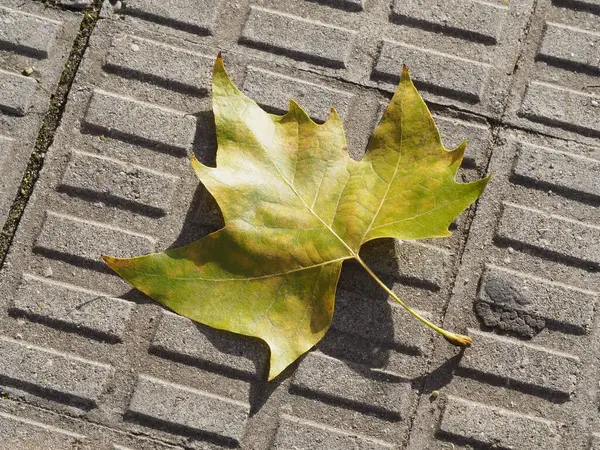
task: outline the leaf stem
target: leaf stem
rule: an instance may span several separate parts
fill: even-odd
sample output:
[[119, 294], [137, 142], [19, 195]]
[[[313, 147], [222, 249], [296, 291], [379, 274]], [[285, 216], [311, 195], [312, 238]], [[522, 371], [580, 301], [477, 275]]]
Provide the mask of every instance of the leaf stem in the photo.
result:
[[473, 340], [468, 336], [462, 335], [447, 331], [427, 320], [416, 312], [406, 303], [402, 300], [380, 280], [378, 276], [374, 273], [358, 255], [354, 256], [358, 262], [381, 287], [397, 302], [403, 307], [413, 316], [424, 324], [441, 334], [447, 341], [456, 346], [470, 346]]

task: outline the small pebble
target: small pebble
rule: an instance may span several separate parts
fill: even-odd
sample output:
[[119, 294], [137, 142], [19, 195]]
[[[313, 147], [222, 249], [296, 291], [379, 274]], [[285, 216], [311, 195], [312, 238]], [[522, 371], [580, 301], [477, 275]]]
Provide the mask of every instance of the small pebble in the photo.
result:
[[435, 390], [431, 392], [430, 397], [431, 399], [436, 400], [439, 396], [439, 391]]
[[23, 338], [22, 334], [21, 333], [17, 333], [15, 336], [15, 339], [20, 340], [24, 339]]
[[591, 105], [595, 107], [597, 107], [599, 105], [598, 101], [594, 100], [591, 100]]
[[27, 67], [22, 70], [22, 74], [26, 76], [31, 76], [33, 74], [34, 70], [32, 67]]
[[52, 277], [53, 273], [53, 272], [50, 266], [48, 266], [44, 271], [44, 273], [43, 273], [45, 277]]
[[132, 51], [136, 52], [140, 50], [140, 47], [136, 44], [132, 44], [130, 47]]

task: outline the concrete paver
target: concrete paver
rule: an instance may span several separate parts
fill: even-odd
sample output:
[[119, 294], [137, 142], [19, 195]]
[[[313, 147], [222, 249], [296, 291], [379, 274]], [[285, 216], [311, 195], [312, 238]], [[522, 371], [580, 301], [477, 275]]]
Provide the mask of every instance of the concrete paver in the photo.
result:
[[[565, 161], [586, 156], [592, 163], [598, 159], [598, 147], [557, 139], [526, 132], [507, 129], [500, 133], [498, 146], [494, 149], [490, 168], [495, 174], [494, 182], [481, 200], [470, 233], [445, 319], [446, 326], [467, 326], [475, 343], [453, 362], [453, 377], [434, 369], [446, 363], [456, 353], [440, 345], [432, 363], [433, 374], [425, 386], [425, 394], [437, 388], [448, 396], [432, 403], [423, 395], [411, 435], [410, 449], [448, 447], [465, 448], [496, 445], [503, 448], [559, 448], [588, 449], [592, 434], [597, 431], [596, 412], [591, 406], [598, 393], [597, 365], [598, 349], [596, 306], [598, 301], [597, 239], [598, 208], [586, 189], [587, 171], [576, 174], [581, 181], [578, 187], [559, 168], [568, 170], [566, 165], [551, 166], [555, 154], [567, 155]], [[532, 152], [551, 155], [523, 177], [523, 165], [529, 163]], [[478, 425], [472, 422], [474, 416], [487, 418]], [[510, 430], [496, 428], [510, 424]], [[540, 430], [545, 430], [546, 437], [540, 437]]]
[[42, 5], [33, 1], [19, 1], [3, 0], [0, 4], [0, 93], [0, 223], [4, 224], [11, 204], [16, 195], [23, 173], [35, 144], [44, 114], [48, 108], [51, 95], [55, 90], [81, 21], [79, 16], [70, 12], [47, 9]]
[[[600, 259], [597, 109], [599, 11], [595, 1], [454, 1], [336, 0], [106, 1], [69, 96], [63, 118], [0, 275], [0, 348], [7, 357], [0, 365], [0, 385], [7, 399], [0, 401], [0, 427], [16, 448], [33, 448], [42, 441], [54, 448], [263, 448], [403, 449], [544, 448], [594, 449], [600, 444], [597, 408], [598, 323], [596, 316]], [[210, 76], [214, 57], [222, 50], [234, 82], [270, 112], [281, 113], [292, 97], [317, 121], [325, 120], [332, 105], [339, 111], [347, 130], [351, 156], [359, 158], [398, 78], [402, 62], [406, 63], [432, 109], [448, 148], [467, 138], [470, 146], [458, 178], [470, 181], [491, 170], [495, 177], [477, 207], [459, 218], [453, 238], [413, 243], [385, 241], [366, 246], [363, 256], [397, 294], [411, 303], [426, 317], [473, 336], [475, 345], [461, 353], [392, 304], [358, 265], [346, 264], [340, 281], [333, 327], [319, 346], [273, 384], [264, 383], [268, 350], [262, 342], [211, 329], [161, 309], [107, 270], [97, 257], [103, 253], [131, 256], [181, 245], [220, 227], [221, 219], [208, 195], [194, 177], [187, 158], [193, 153], [203, 162], [214, 163], [214, 129], [210, 107]], [[28, 79], [0, 68], [0, 108], [16, 116], [27, 111], [37, 95]], [[17, 44], [22, 51], [42, 55], [45, 47], [34, 36]], [[82, 16], [49, 8], [47, 17]], [[39, 4], [20, 7], [1, 1], [20, 13]], [[0, 38], [13, 29], [0, 23]], [[0, 138], [0, 151], [13, 141]]]
[[590, 2], [546, 2], [541, 5], [531, 23], [530, 32], [519, 66], [513, 92], [510, 98], [507, 119], [512, 124], [567, 139], [581, 140], [589, 137], [588, 142], [597, 144], [599, 134], [600, 110], [600, 89], [598, 85], [598, 76], [600, 72], [600, 51], [597, 46], [600, 35], [600, 25], [597, 6]]

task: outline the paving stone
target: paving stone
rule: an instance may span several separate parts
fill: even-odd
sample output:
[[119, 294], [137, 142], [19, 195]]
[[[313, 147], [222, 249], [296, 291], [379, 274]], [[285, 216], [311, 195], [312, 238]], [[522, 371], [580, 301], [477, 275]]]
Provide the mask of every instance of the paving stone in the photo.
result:
[[438, 290], [444, 287], [448, 278], [448, 272], [452, 262], [451, 252], [443, 248], [419, 242], [403, 241], [396, 240], [393, 246], [376, 242], [364, 247], [364, 259], [368, 261], [371, 268], [379, 273], [403, 280], [406, 284], [412, 284], [432, 290]]
[[591, 142], [598, 137], [598, 122], [600, 112], [597, 86], [600, 73], [600, 54], [598, 48], [600, 36], [600, 21], [596, 15], [600, 11], [596, 2], [556, 0], [543, 12], [532, 28], [532, 32], [523, 52], [523, 57], [516, 75], [507, 115], [511, 123], [556, 136]]
[[292, 448], [299, 449], [340, 449], [373, 450], [391, 449], [394, 448], [393, 444], [381, 441], [373, 440], [361, 435], [351, 434], [316, 423], [304, 420], [288, 415], [282, 415], [273, 447], [275, 449], [286, 450]]
[[527, 26], [523, 20], [531, 14], [531, 3], [524, 2], [519, 5], [501, 2], [458, 1], [425, 3], [419, 0], [396, 1], [392, 5], [392, 11], [389, 16], [390, 22], [397, 26], [381, 40], [380, 51], [371, 77], [380, 82], [380, 86], [391, 91], [399, 77], [401, 63], [408, 66], [412, 77], [427, 99], [444, 104], [460, 105], [461, 110], [475, 111], [486, 116], [497, 116], [501, 114], [500, 104], [504, 103], [506, 93], [509, 88], [506, 82], [512, 70], [509, 62], [519, 51], [521, 31]]
[[64, 354], [0, 336], [0, 346], [3, 356], [0, 366], [0, 382], [5, 386], [12, 386], [26, 391], [31, 390], [38, 395], [44, 395], [62, 402], [81, 404], [85, 406], [95, 405], [104, 391], [106, 383], [113, 373], [110, 366], [81, 358], [74, 355]]
[[168, 212], [178, 181], [177, 177], [135, 165], [127, 164], [117, 160], [84, 152], [73, 151], [68, 165], [64, 173], [59, 189], [72, 195], [86, 197], [108, 204], [115, 203], [134, 210], [151, 215], [163, 215]]
[[556, 23], [547, 23], [546, 28], [538, 56], [550, 61], [551, 63], [581, 66], [600, 72], [600, 52], [597, 47], [600, 46], [600, 34], [586, 31], [579, 28], [569, 26]]
[[12, 152], [12, 148], [15, 144], [14, 139], [4, 136], [0, 136], [0, 166], [4, 165], [4, 160], [10, 157]]
[[0, 40], [3, 44], [3, 46], [18, 52], [27, 52], [38, 58], [47, 58], [61, 26], [61, 22], [45, 17], [27, 13], [21, 10], [4, 7], [0, 7], [0, 19], [2, 22], [2, 27], [0, 30]]
[[[81, 18], [71, 12], [45, 8], [40, 2], [28, 1], [4, 0], [0, 6], [0, 227], [4, 224], [11, 204], [15, 197], [28, 160], [35, 143], [41, 122], [48, 107], [51, 96], [54, 93], [64, 65], [78, 30]], [[32, 71], [30, 76], [23, 75], [26, 68]]]
[[580, 92], [545, 83], [532, 81], [528, 86], [519, 114], [535, 121], [539, 121], [551, 125], [576, 129], [581, 133], [596, 136], [600, 133], [600, 108], [594, 105], [600, 103], [600, 96]]
[[490, 44], [495, 44], [503, 31], [507, 18], [508, 8], [504, 5], [472, 1], [464, 2], [456, 0], [431, 4], [422, 0], [395, 0], [393, 6], [393, 18], [400, 22], [405, 21], [412, 22], [419, 26], [430, 27], [434, 30], [443, 30], [449, 33], [464, 36]]
[[513, 171], [514, 176], [531, 183], [546, 187], [562, 190], [579, 198], [600, 198], [600, 181], [595, 175], [600, 169], [600, 161], [571, 153], [553, 149], [524, 144], [520, 148]]
[[0, 445], [1, 450], [8, 450], [21, 449], [25, 450], [34, 449], [67, 450], [65, 449], [92, 450], [126, 449], [135, 450], [171, 450], [183, 448], [140, 436], [134, 436], [128, 433], [102, 426], [77, 418], [28, 405], [5, 397], [2, 402], [0, 414], [0, 427], [5, 438]]
[[559, 448], [560, 424], [540, 418], [518, 414], [505, 410], [455, 397], [449, 396], [445, 407], [440, 425], [440, 431], [445, 434], [480, 445], [504, 448], [518, 448], [523, 450], [548, 449]]
[[[349, 409], [390, 418], [406, 417], [410, 403], [409, 395], [410, 385], [399, 376], [383, 372], [374, 371], [363, 366], [348, 364], [322, 354], [310, 353], [302, 362], [294, 374], [292, 385], [292, 390], [300, 395], [309, 396], [324, 402], [345, 406]], [[335, 379], [335, 383], [330, 382]]]
[[482, 277], [478, 300], [475, 304], [476, 312], [483, 320], [487, 326], [514, 332], [521, 335], [532, 337], [547, 326], [556, 327], [579, 334], [588, 332], [592, 323], [598, 296], [596, 292], [576, 288], [519, 272], [488, 265]]
[[[407, 44], [388, 41], [384, 41], [380, 55], [374, 70], [374, 75], [390, 79], [396, 79], [398, 72], [397, 61], [403, 61], [409, 66], [413, 80], [420, 86], [427, 85], [435, 90], [441, 91], [445, 96], [462, 98], [469, 103], [481, 101], [483, 89], [488, 80], [490, 70], [492, 66], [487, 64]], [[437, 67], [445, 67], [445, 71], [439, 71]]]
[[25, 419], [5, 413], [0, 412], [0, 429], [3, 437], [0, 448], [8, 450], [13, 449], [42, 448], [50, 450], [59, 450], [69, 448], [77, 448], [85, 442], [86, 436], [34, 421]]
[[[564, 217], [555, 215], [548, 215], [541, 211], [510, 203], [505, 203], [499, 228], [496, 236], [502, 240], [531, 248], [535, 251], [550, 252], [567, 260], [596, 267], [600, 264], [600, 249], [596, 243], [600, 242], [600, 228], [594, 225], [584, 223]], [[532, 234], [531, 230], [535, 230]]]
[[[149, 435], [175, 445], [204, 447], [236, 443], [243, 448], [267, 448], [275, 439], [276, 431], [277, 403], [267, 399], [263, 413], [247, 418], [248, 426], [225, 433], [209, 427], [229, 427], [218, 415], [211, 424], [194, 422], [196, 413], [173, 413], [171, 381], [198, 390], [172, 389], [191, 405], [197, 405], [195, 393], [260, 403], [267, 360], [264, 344], [210, 329], [165, 312], [144, 300], [124, 318], [115, 306], [104, 319], [124, 325], [123, 331], [108, 333], [94, 311], [89, 316], [65, 317], [65, 312], [93, 292], [125, 304], [143, 297], [116, 277], [109, 275], [98, 257], [103, 253], [131, 256], [177, 245], [184, 233], [197, 234], [197, 223], [206, 223], [206, 210], [197, 194], [192, 203], [192, 194], [198, 184], [186, 158], [211, 131], [202, 115], [209, 115], [208, 80], [216, 48], [196, 44], [192, 36], [181, 39], [175, 24], [163, 22], [161, 28], [127, 14], [98, 22], [40, 179], [7, 262], [2, 300], [11, 311], [6, 327], [14, 336], [21, 327], [49, 338], [54, 348], [70, 349], [108, 363], [117, 371], [111, 388], [91, 413], [101, 425]], [[326, 357], [348, 380], [341, 390], [327, 393], [330, 376], [288, 393], [286, 384], [280, 387], [281, 402], [292, 407], [310, 402], [327, 411], [339, 411], [340, 420], [355, 417], [361, 440], [393, 442], [406, 433], [416, 393], [408, 378], [425, 374], [432, 336], [416, 322], [407, 322], [406, 313], [388, 303], [378, 286], [379, 298], [366, 294], [340, 301], [332, 336], [343, 337], [323, 346], [323, 352], [336, 357]], [[378, 100], [359, 86], [339, 80], [329, 83], [327, 76], [255, 58], [256, 53], [226, 54], [228, 69], [246, 90], [264, 77], [279, 83], [282, 91], [300, 88], [315, 118], [333, 103], [345, 115], [344, 120], [371, 127]], [[439, 314], [451, 286], [452, 253], [459, 241], [437, 247], [431, 244], [407, 244], [387, 250], [393, 264], [376, 266], [400, 290], [407, 289], [426, 299], [419, 306], [427, 318]], [[146, 409], [126, 406], [134, 389], [138, 371], [160, 379], [168, 402]], [[448, 121], [452, 139], [461, 139], [460, 130], [470, 130], [471, 121], [454, 119]], [[47, 312], [27, 313], [52, 295], [60, 297]], [[276, 83], [260, 85], [268, 102], [277, 102]], [[22, 273], [34, 280], [41, 288], [26, 287]], [[343, 425], [333, 423], [342, 433], [353, 434]], [[473, 133], [487, 133], [487, 128], [475, 127]], [[111, 303], [98, 302], [98, 313]], [[353, 384], [366, 385], [369, 396]], [[374, 106], [364, 114], [363, 102]], [[20, 295], [21, 289], [32, 293], [27, 297]], [[51, 266], [53, 275], [43, 276]]]
[[[183, 74], [164, 65], [160, 71], [153, 71], [148, 59], [164, 55], [167, 62], [192, 60], [191, 71], [204, 67], [207, 77], [215, 57], [199, 62], [195, 56], [204, 54], [199, 47], [153, 34], [134, 35], [129, 23], [149, 25], [144, 21], [128, 18], [118, 20], [125, 26], [115, 29], [109, 21], [98, 22], [53, 143], [46, 157], [44, 170], [29, 203], [28, 212], [0, 275], [2, 312], [0, 333], [45, 346], [61, 354], [85, 355], [92, 362], [112, 367], [115, 373], [107, 387], [93, 402], [86, 400], [67, 402], [52, 402], [58, 395], [42, 392], [30, 402], [69, 415], [91, 414], [88, 419], [111, 431], [147, 433], [156, 441], [112, 437], [91, 448], [112, 448], [113, 444], [128, 448], [151, 449], [190, 447], [188, 439], [194, 439], [196, 447], [215, 448], [242, 438], [244, 429], [222, 425], [224, 436], [215, 436], [223, 415], [208, 415], [205, 424], [188, 422], [183, 411], [178, 424], [167, 427], [160, 419], [170, 420], [173, 414], [145, 409], [154, 419], [128, 420], [127, 406], [135, 387], [138, 371], [161, 376], [172, 373], [180, 384], [207, 390], [208, 397], [234, 398], [233, 416], [238, 422], [236, 401], [248, 398], [249, 381], [256, 378], [256, 367], [242, 366], [244, 372], [213, 365], [211, 372], [195, 361], [159, 354], [151, 343], [160, 319], [160, 308], [112, 275], [99, 258], [101, 254], [128, 256], [141, 255], [170, 246], [184, 231], [199, 232], [191, 222], [184, 223], [198, 184], [188, 159], [205, 130], [196, 133], [197, 111], [205, 111], [207, 87], [197, 73]], [[127, 53], [134, 44], [139, 46], [140, 59], [128, 58]], [[222, 343], [215, 342], [214, 359], [227, 362], [227, 353], [216, 355]], [[157, 338], [157, 342], [169, 348], [169, 340]], [[189, 401], [193, 408], [197, 407], [193, 396]], [[243, 406], [245, 420], [249, 406]]]
[[26, 273], [18, 290], [12, 307], [14, 311], [40, 321], [76, 329], [94, 334], [101, 338], [115, 340], [121, 340], [129, 319], [133, 310], [133, 303], [120, 299], [111, 298], [105, 294], [83, 289], [64, 283], [42, 278]]
[[470, 329], [469, 334], [477, 344], [467, 349], [460, 363], [460, 367], [483, 375], [504, 379], [511, 383], [554, 391], [564, 395], [570, 395], [574, 390], [581, 363], [579, 358], [548, 349]]
[[[152, 444], [145, 443], [145, 448], [170, 449], [182, 449], [182, 447], [177, 447], [153, 442]], [[133, 447], [125, 446], [114, 444], [111, 448], [111, 449], [118, 450], [136, 450], [141, 447]], [[139, 443], [139, 445], [144, 445], [141, 443]]]
[[209, 433], [222, 442], [238, 444], [243, 434], [249, 408], [247, 404], [219, 397], [209, 393], [196, 390], [188, 387], [170, 383], [144, 375], [139, 378], [137, 386], [128, 408], [128, 412], [147, 418], [165, 423], [169, 426], [180, 427], [199, 433]]
[[[418, 378], [426, 372], [426, 362], [431, 350], [431, 335], [416, 326], [406, 328], [417, 329], [416, 335], [410, 335], [407, 329], [403, 334], [409, 337], [399, 345], [391, 345], [366, 338], [360, 331], [352, 332], [343, 331], [333, 326], [318, 346], [318, 350], [327, 356], [380, 371], [396, 374], [400, 373], [407, 378]], [[392, 414], [387, 418], [393, 421], [398, 418]], [[425, 317], [429, 315], [425, 312], [417, 311]], [[389, 328], [388, 324], [383, 324], [382, 328]], [[422, 344], [422, 351], [416, 348]], [[410, 323], [407, 319], [405, 323]]]
[[[272, 0], [268, 2], [251, 2], [248, 6], [235, 3], [220, 10], [213, 31], [215, 38], [204, 38], [209, 45], [225, 41], [236, 54], [256, 55], [256, 59], [274, 60], [286, 67], [298, 67], [362, 85], [379, 87], [393, 91], [403, 63], [418, 64], [422, 71], [412, 69], [414, 77], [423, 80], [434, 75], [429, 85], [421, 83], [429, 98], [447, 104], [461, 105], [461, 108], [497, 117], [502, 111], [514, 63], [533, 5], [531, 1], [508, 4], [503, 2], [485, 3], [476, 1], [462, 2], [450, 5], [440, 3], [433, 8], [420, 8], [418, 2], [395, 2], [395, 13], [390, 14], [379, 6], [365, 9], [364, 2], [359, 0], [316, 0], [291, 4], [285, 0]], [[387, 55], [385, 73], [382, 62], [376, 71], [370, 73], [384, 35], [386, 40], [408, 48], [419, 43], [409, 62], [402, 60], [406, 52]], [[451, 87], [447, 86], [448, 74], [458, 70], [465, 76], [464, 86], [460, 86], [459, 75], [452, 75]], [[176, 23], [162, 20], [162, 24], [177, 32], [181, 30]], [[463, 68], [464, 63], [477, 69], [474, 81], [468, 82], [474, 75]], [[417, 55], [423, 50], [429, 59], [436, 60], [436, 64], [429, 64]], [[450, 64], [455, 70], [446, 72], [443, 64]], [[454, 91], [458, 87], [471, 89], [466, 93]], [[127, 5], [116, 12], [126, 14]], [[204, 39], [200, 36], [192, 36], [198, 43]], [[474, 94], [471, 88], [475, 85], [477, 89]]]
[[31, 100], [36, 90], [36, 82], [34, 79], [0, 70], [0, 92], [2, 93], [0, 99], [0, 110], [23, 117], [28, 111]]
[[[418, 354], [426, 354], [429, 346], [429, 335], [416, 323], [407, 322], [408, 317], [406, 312], [395, 304], [384, 301], [377, 301], [344, 291], [339, 291], [336, 300], [336, 308], [332, 325], [334, 329], [358, 336], [360, 340], [366, 339], [372, 342], [385, 346]], [[391, 326], [384, 326], [390, 319], [391, 315]], [[365, 361], [365, 365], [376, 361]]]
[[[318, 348], [322, 353], [340, 360], [382, 371], [401, 375], [407, 378], [420, 376], [426, 369], [424, 364], [431, 351], [431, 334], [416, 321], [411, 321], [407, 312], [396, 304], [388, 300], [384, 294], [378, 297], [344, 290], [344, 280], [340, 280], [343, 287], [338, 288], [334, 315], [330, 330], [323, 340], [319, 343]], [[417, 310], [422, 316], [431, 319], [433, 315], [428, 311]]]
[[[443, 326], [472, 336], [474, 345], [459, 354], [443, 344], [436, 347], [431, 365], [434, 369], [426, 383], [425, 393], [437, 390], [454, 399], [452, 409], [445, 409], [444, 402], [423, 396], [420, 400], [407, 449], [456, 447], [461, 448], [589, 448], [589, 437], [598, 427], [596, 410], [587, 412], [590, 399], [585, 393], [595, 389], [598, 380], [594, 368], [598, 343], [595, 306], [599, 297], [598, 271], [592, 261], [598, 216], [590, 173], [600, 153], [599, 147], [523, 131], [505, 130], [496, 135], [490, 168], [495, 179], [479, 202]], [[442, 374], [444, 365], [455, 363], [454, 377]]]
[[[335, 89], [325, 88], [316, 84], [303, 81], [272, 72], [252, 67], [248, 67], [243, 87], [246, 94], [258, 103], [279, 114], [285, 113], [288, 109], [288, 99], [294, 99], [315, 120], [324, 122], [329, 115], [331, 106], [335, 108], [342, 119], [346, 116], [352, 100], [352, 95]], [[311, 102], [306, 104], [305, 99]]]
[[258, 7], [252, 6], [241, 37], [242, 43], [284, 53], [294, 58], [303, 59], [327, 66], [338, 67], [344, 67], [350, 51], [355, 32], [342, 28], [304, 19], [291, 15]]
[[85, 123], [102, 133], [105, 133], [118, 139], [129, 141], [162, 151], [174, 153], [185, 157], [187, 149], [191, 148], [195, 133], [196, 122], [194, 117], [183, 112], [142, 102], [130, 97], [123, 96], [101, 90], [95, 90], [85, 117]]
[[[470, 1], [450, 4], [440, 3], [428, 8], [421, 8], [419, 2], [395, 2], [393, 14], [379, 5], [370, 8], [361, 0], [315, 0], [292, 3], [286, 0], [272, 0], [247, 4], [232, 3], [230, 8], [221, 8], [212, 31], [214, 37], [188, 36], [192, 40], [221, 48], [221, 42], [235, 53], [272, 61], [287, 67], [297, 67], [361, 85], [393, 90], [400, 73], [402, 64], [408, 62], [421, 68], [411, 72], [421, 81], [434, 75], [429, 84], [420, 83], [428, 98], [444, 104], [461, 105], [461, 109], [473, 111], [497, 118], [502, 112], [515, 60], [532, 11], [533, 1], [515, 3]], [[402, 60], [408, 52], [396, 52], [384, 58], [387, 67], [383, 68], [383, 61], [372, 74], [373, 58], [377, 58], [383, 39], [405, 48], [416, 47], [409, 61]], [[182, 30], [175, 22], [166, 20], [157, 20], [177, 33]], [[464, 85], [460, 87], [459, 75], [453, 75], [457, 70], [465, 77]], [[128, 4], [115, 12], [127, 14]], [[180, 7], [176, 5], [171, 13], [178, 16]], [[427, 56], [427, 60], [417, 58], [422, 50]], [[472, 73], [463, 68], [464, 64], [477, 70]], [[108, 18], [114, 9], [107, 6], [105, 10]], [[445, 64], [450, 64], [454, 70], [444, 70]], [[452, 90], [458, 88], [469, 89], [465, 92]], [[435, 64], [427, 64], [428, 59], [435, 60]], [[206, 16], [212, 17], [212, 10]]]
[[[192, 93], [200, 93], [205, 92], [211, 81], [214, 58], [178, 47], [156, 41], [135, 36], [126, 35], [114, 39], [110, 50], [106, 58], [105, 69], [116, 72], [121, 75], [133, 78], [147, 78], [158, 84]], [[161, 60], [161, 64], [155, 64]]]
[[152, 252], [155, 244], [151, 237], [131, 232], [102, 224], [48, 211], [44, 225], [37, 239], [35, 246], [36, 251], [45, 253], [57, 259], [73, 259], [75, 263], [79, 261], [83, 262], [101, 264], [99, 259], [101, 255], [110, 253], [115, 256], [123, 256], [133, 253], [142, 254]]
[[245, 377], [254, 378], [263, 374], [262, 367], [267, 358], [264, 347], [260, 347], [258, 343], [247, 340], [234, 335], [224, 336], [223, 332], [201, 325], [196, 324], [189, 319], [163, 310], [160, 322], [153, 339], [151, 349], [158, 354], [168, 357], [185, 360], [190, 359], [194, 362], [204, 367], [209, 366], [232, 371]]
[[220, 1], [208, 0], [179, 0], [171, 1], [167, 4], [161, 0], [128, 0], [120, 10], [121, 13], [131, 15], [149, 21], [182, 29], [191, 33], [202, 35], [211, 34], [213, 30], [215, 17]]

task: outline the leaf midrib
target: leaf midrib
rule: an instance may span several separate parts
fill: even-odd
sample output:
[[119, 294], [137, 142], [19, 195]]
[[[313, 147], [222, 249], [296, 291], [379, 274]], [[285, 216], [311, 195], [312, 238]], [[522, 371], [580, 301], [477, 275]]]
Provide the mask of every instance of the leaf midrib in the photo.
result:
[[136, 274], [144, 275], [152, 277], [159, 277], [166, 278], [171, 280], [192, 281], [224, 282], [237, 281], [250, 281], [282, 276], [327, 265], [353, 258], [352, 256], [346, 256], [316, 264], [287, 271], [254, 277], [238, 278], [225, 278], [219, 279], [207, 278], [191, 277], [169, 276], [163, 276], [163, 274], [157, 273], [152, 273], [135, 270]]
[[[402, 148], [403, 140], [403, 134], [402, 111], [402, 98], [400, 98], [399, 101], [400, 137], [398, 148], [399, 148], [397, 161], [394, 172], [387, 186], [385, 194], [382, 198], [378, 208], [371, 221], [371, 222], [365, 231], [361, 239], [360, 244], [361, 246], [364, 242], [365, 238], [369, 233], [385, 202], [390, 189], [397, 174], [402, 156], [401, 152]], [[373, 160], [371, 160], [371, 166], [372, 170], [376, 173], [375, 169], [373, 166]]]

